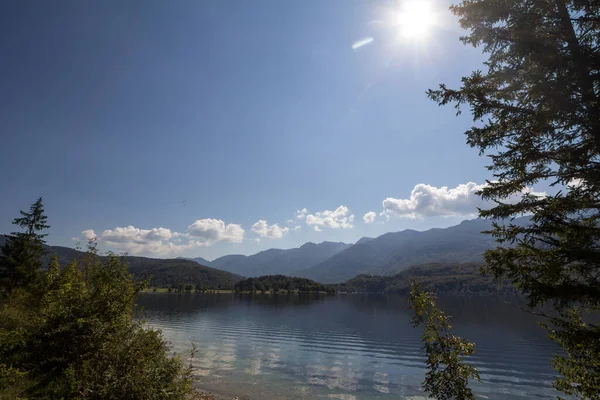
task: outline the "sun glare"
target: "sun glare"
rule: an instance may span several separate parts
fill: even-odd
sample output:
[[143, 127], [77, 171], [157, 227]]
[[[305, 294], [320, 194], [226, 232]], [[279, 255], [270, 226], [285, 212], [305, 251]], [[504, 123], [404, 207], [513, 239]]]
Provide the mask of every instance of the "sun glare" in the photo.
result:
[[403, 3], [401, 10], [397, 15], [397, 23], [401, 37], [407, 39], [423, 39], [428, 35], [432, 27], [436, 23], [436, 19], [430, 3], [424, 0], [408, 0]]

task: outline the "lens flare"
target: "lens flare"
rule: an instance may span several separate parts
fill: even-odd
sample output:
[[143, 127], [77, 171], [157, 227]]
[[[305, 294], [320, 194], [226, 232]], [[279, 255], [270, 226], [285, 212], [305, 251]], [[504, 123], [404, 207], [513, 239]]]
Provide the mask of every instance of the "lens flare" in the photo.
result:
[[353, 43], [352, 45], [352, 49], [355, 50], [370, 43], [374, 41], [374, 38], [372, 37], [367, 37]]

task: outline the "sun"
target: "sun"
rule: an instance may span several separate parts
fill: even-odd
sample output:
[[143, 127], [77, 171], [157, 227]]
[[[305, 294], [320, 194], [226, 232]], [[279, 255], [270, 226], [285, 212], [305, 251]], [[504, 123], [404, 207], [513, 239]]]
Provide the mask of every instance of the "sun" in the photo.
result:
[[396, 25], [398, 26], [401, 37], [405, 39], [412, 39], [417, 40], [426, 38], [430, 32], [432, 28], [436, 23], [436, 17], [433, 11], [430, 3], [425, 0], [408, 0], [402, 3], [401, 11], [397, 14]]

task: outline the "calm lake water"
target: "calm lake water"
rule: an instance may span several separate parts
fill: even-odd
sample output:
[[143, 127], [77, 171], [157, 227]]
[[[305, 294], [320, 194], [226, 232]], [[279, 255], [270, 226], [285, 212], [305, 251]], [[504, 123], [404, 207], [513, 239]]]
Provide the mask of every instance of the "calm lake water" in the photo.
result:
[[[423, 399], [420, 383], [424, 378], [423, 355], [419, 338], [422, 329], [411, 327], [407, 298], [399, 296], [365, 295], [305, 296], [212, 294], [142, 294], [137, 303], [144, 307], [143, 317], [151, 326], [161, 329], [176, 352], [188, 352], [193, 341], [198, 347], [196, 375], [201, 387], [222, 394], [260, 400], [281, 399]], [[551, 399], [557, 395], [550, 387], [555, 373], [549, 364], [555, 348], [533, 318], [494, 297], [441, 297], [439, 306], [454, 317], [455, 332], [476, 342], [476, 354], [471, 361], [480, 371], [483, 384], [473, 386], [478, 398], [499, 399]]]

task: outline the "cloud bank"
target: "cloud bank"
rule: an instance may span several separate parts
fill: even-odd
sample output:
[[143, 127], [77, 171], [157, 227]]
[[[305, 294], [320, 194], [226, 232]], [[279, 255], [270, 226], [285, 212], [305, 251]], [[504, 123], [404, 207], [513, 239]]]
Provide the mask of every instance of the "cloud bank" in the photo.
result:
[[[478, 212], [478, 208], [485, 208], [490, 206], [489, 202], [482, 200], [480, 196], [475, 193], [484, 188], [486, 184], [479, 185], [473, 182], [469, 182], [465, 184], [460, 184], [454, 188], [449, 188], [445, 186], [439, 188], [426, 184], [417, 184], [412, 190], [409, 197], [404, 199], [388, 198], [382, 202], [383, 211], [379, 214], [388, 217], [398, 217], [411, 218], [445, 216], [476, 216]], [[518, 201], [521, 196], [526, 193], [544, 197], [545, 193], [539, 192], [535, 192], [527, 188], [519, 195], [505, 201], [512, 202]]]
[[101, 245], [105, 245], [117, 252], [161, 256], [168, 256], [177, 254], [185, 250], [205, 246], [209, 246], [218, 242], [224, 242], [241, 243], [244, 238], [244, 231], [239, 224], [225, 224], [223, 220], [211, 219], [200, 219], [190, 225], [184, 233], [175, 232], [163, 227], [148, 229], [141, 229], [133, 226], [119, 227], [109, 229], [97, 234], [91, 229], [82, 231], [79, 238], [74, 238], [75, 240], [88, 241], [94, 239]]
[[[269, 225], [268, 220], [259, 220], [251, 226], [251, 231], [258, 236], [245, 240], [245, 232], [240, 224], [225, 223], [223, 220], [210, 218], [197, 220], [180, 233], [164, 227], [144, 229], [129, 225], [105, 230], [98, 234], [92, 229], [83, 230], [78, 237], [73, 239], [79, 241], [88, 241], [94, 238], [100, 244], [114, 251], [140, 255], [161, 256], [165, 257], [177, 255], [185, 250], [212, 245], [219, 242], [238, 243], [246, 241], [259, 242], [262, 238], [273, 239], [280, 239], [291, 232], [300, 230], [303, 222], [318, 233], [330, 229], [348, 229], [353, 228], [355, 216], [346, 205], [341, 205], [334, 210], [311, 212], [306, 208], [297, 210], [294, 218], [286, 221], [281, 226], [277, 223]], [[382, 209], [379, 215], [385, 220], [392, 218], [415, 218], [456, 216], [469, 217], [476, 216], [479, 208], [487, 208], [493, 205], [481, 199], [476, 193], [487, 185], [468, 182], [452, 188], [446, 186], [438, 187], [422, 183], [415, 185], [407, 198], [389, 197], [382, 201]], [[543, 197], [547, 194], [525, 188], [520, 194], [512, 197], [506, 202], [516, 202], [526, 193]], [[378, 213], [369, 211], [362, 216], [363, 224], [373, 224], [378, 218]], [[585, 182], [575, 179], [567, 183], [570, 189], [585, 187]]]

